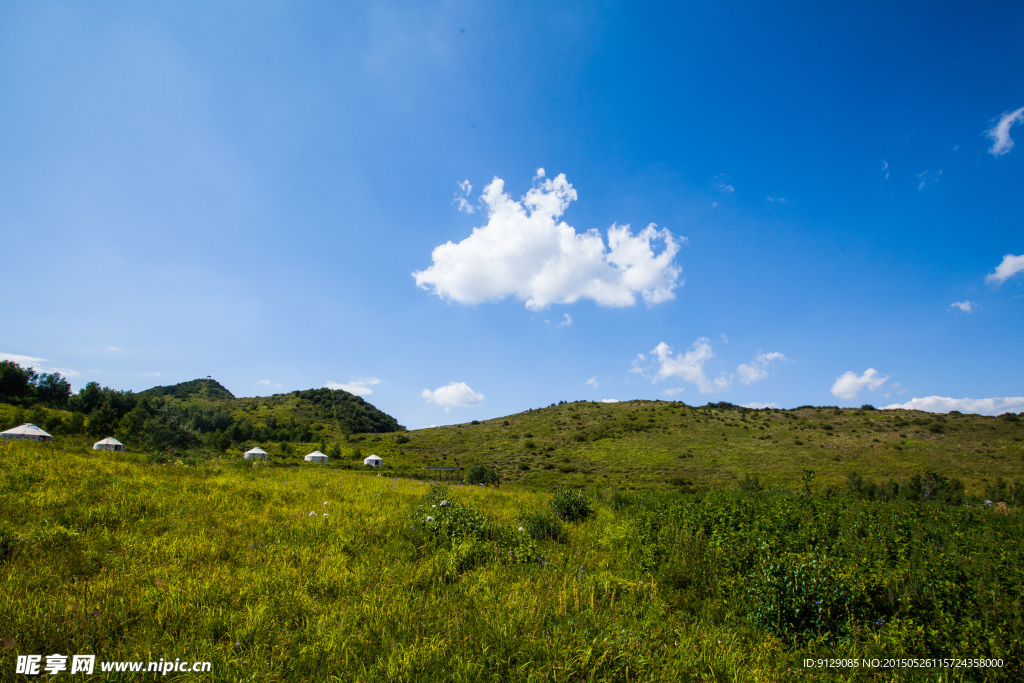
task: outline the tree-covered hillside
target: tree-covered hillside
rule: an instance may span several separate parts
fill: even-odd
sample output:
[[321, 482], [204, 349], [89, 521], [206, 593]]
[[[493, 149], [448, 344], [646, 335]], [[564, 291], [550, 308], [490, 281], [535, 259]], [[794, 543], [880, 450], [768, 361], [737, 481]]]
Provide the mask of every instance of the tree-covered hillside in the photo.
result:
[[41, 375], [12, 361], [0, 362], [0, 428], [5, 429], [29, 420], [55, 435], [115, 436], [133, 448], [178, 452], [201, 447], [222, 452], [233, 446], [255, 442], [333, 442], [353, 434], [404, 431], [395, 419], [360, 398], [342, 390], [316, 389], [266, 397], [237, 398], [214, 379], [198, 379], [169, 386], [159, 386], [137, 393], [110, 389], [92, 381], [74, 395], [67, 380], [57, 373]]

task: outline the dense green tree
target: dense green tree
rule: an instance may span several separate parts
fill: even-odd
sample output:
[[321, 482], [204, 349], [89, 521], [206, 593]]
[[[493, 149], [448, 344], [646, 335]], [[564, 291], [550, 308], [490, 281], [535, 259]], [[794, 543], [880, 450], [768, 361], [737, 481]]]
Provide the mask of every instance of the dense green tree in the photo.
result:
[[33, 393], [34, 383], [38, 377], [32, 368], [23, 369], [17, 362], [5, 360], [0, 362], [0, 402], [17, 404], [30, 399]]
[[36, 400], [49, 407], [56, 409], [64, 409], [67, 405], [72, 392], [70, 383], [57, 372], [40, 374], [36, 387]]
[[199, 434], [189, 428], [179, 412], [174, 405], [164, 404], [153, 417], [148, 418], [144, 425], [145, 442], [146, 446], [155, 450], [174, 452], [186, 449], [196, 445], [200, 442]]

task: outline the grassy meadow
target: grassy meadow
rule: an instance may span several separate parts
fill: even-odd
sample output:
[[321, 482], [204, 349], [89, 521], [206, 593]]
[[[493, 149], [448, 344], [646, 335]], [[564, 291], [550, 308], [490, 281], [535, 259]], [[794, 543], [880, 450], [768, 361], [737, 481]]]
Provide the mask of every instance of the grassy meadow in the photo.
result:
[[[616, 406], [613, 420], [577, 404], [574, 412], [560, 405], [540, 422], [537, 411], [487, 423], [408, 433], [391, 455], [408, 458], [409, 470], [425, 461], [495, 462], [519, 479], [496, 488], [453, 485], [446, 490], [408, 477], [303, 464], [284, 467], [225, 455], [154, 463], [146, 454], [93, 452], [84, 438], [0, 445], [0, 677], [12, 680], [16, 654], [96, 654], [100, 660], [209, 659], [211, 674], [169, 674], [167, 680], [252, 681], [561, 681], [1020, 680], [1024, 678], [1023, 527], [1016, 507], [877, 499], [834, 491], [814, 480], [805, 492], [726, 486], [688, 495], [666, 490], [656, 478], [682, 472], [703, 483], [731, 483], [734, 477], [713, 474], [712, 461], [736, 475], [759, 471], [767, 481], [788, 483], [802, 467], [839, 466], [876, 437], [878, 453], [916, 453], [911, 441], [950, 440], [934, 461], [979, 491], [984, 479], [1020, 472], [1013, 424], [992, 418], [950, 417], [943, 433], [917, 434], [924, 425], [894, 425], [891, 416], [846, 413], [848, 437], [821, 433], [814, 409], [790, 418], [773, 413], [726, 417], [665, 405]], [[1002, 658], [1002, 668], [804, 670], [805, 657], [942, 657]], [[798, 437], [809, 446], [805, 457], [785, 467], [770, 459], [744, 461], [730, 449], [788, 449]], [[543, 463], [545, 451], [557, 460], [567, 453], [578, 472], [518, 468], [521, 461]], [[865, 475], [896, 470], [869, 450], [857, 466]], [[592, 483], [580, 496], [546, 484], [585, 478]], [[604, 442], [620, 434], [632, 455], [616, 455]], [[605, 471], [638, 488], [604, 485]], [[489, 435], [472, 454], [465, 444], [487, 429]], [[959, 462], [953, 457], [956, 444], [977, 447]], [[130, 674], [95, 674], [90, 680], [131, 680]], [[672, 430], [693, 436], [672, 447]], [[907, 472], [922, 470], [924, 459], [907, 463]], [[650, 473], [634, 463], [649, 453]], [[402, 434], [377, 436], [377, 446]]]

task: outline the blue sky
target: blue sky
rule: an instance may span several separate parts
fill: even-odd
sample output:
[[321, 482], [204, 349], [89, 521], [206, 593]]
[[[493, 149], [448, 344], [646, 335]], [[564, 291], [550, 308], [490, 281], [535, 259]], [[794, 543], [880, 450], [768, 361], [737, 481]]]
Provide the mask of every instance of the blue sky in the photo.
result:
[[134, 390], [211, 375], [240, 397], [324, 386], [347, 386], [411, 428], [504, 415], [562, 400], [651, 399], [779, 405], [904, 405], [969, 412], [1024, 411], [1024, 143], [1024, 46], [1024, 6], [867, 3], [650, 3], [12, 3], [0, 5], [0, 230], [6, 251], [0, 281], [9, 310], [0, 329], [0, 356], [68, 375], [76, 389], [89, 381]]

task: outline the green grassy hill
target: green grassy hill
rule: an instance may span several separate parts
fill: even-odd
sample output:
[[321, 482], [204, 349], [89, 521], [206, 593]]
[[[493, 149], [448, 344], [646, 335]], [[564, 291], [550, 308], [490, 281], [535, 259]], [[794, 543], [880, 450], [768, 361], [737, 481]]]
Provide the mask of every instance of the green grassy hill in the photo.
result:
[[869, 410], [807, 407], [790, 410], [754, 410], [727, 405], [692, 407], [677, 402], [634, 401], [610, 404], [585, 402], [568, 403], [490, 420], [362, 438], [361, 453], [371, 449], [395, 467], [413, 471], [424, 466], [465, 466], [481, 463], [498, 469], [503, 479], [541, 490], [558, 485], [608, 484], [630, 488], [734, 487], [748, 475], [757, 475], [764, 486], [799, 487], [807, 469], [815, 471], [814, 488], [843, 484], [852, 471], [871, 481], [898, 480], [930, 470], [963, 481], [969, 492], [979, 493], [1000, 478], [1019, 479], [1024, 473], [1024, 421], [1015, 416], [943, 415], [901, 410]]

